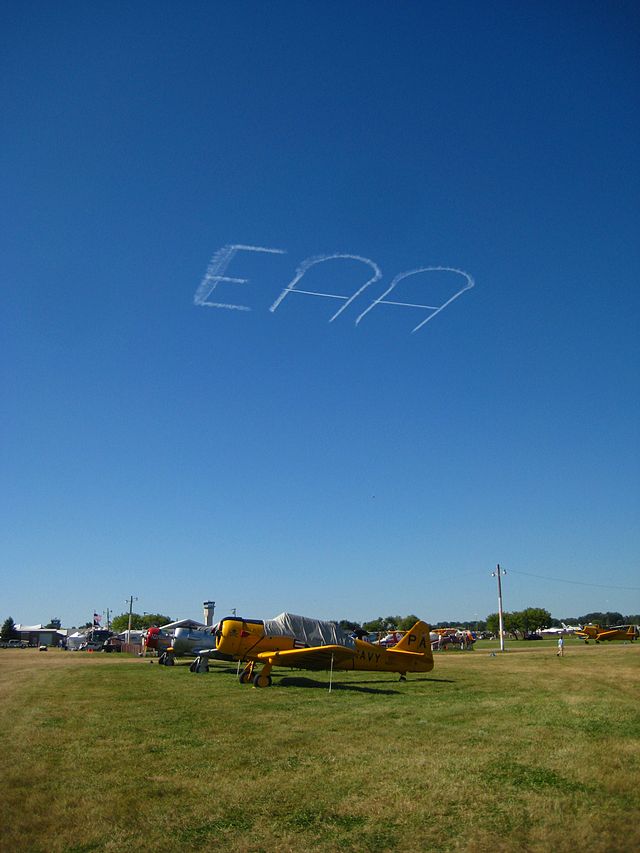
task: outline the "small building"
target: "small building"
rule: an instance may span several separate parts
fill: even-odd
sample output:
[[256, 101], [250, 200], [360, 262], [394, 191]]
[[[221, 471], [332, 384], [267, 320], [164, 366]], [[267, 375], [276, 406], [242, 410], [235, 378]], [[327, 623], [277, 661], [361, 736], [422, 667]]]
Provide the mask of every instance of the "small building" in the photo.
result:
[[66, 640], [68, 629], [44, 628], [42, 624], [32, 625], [24, 625], [19, 623], [15, 625], [15, 630], [19, 635], [21, 641], [31, 646], [39, 646], [44, 645], [53, 647], [63, 645]]

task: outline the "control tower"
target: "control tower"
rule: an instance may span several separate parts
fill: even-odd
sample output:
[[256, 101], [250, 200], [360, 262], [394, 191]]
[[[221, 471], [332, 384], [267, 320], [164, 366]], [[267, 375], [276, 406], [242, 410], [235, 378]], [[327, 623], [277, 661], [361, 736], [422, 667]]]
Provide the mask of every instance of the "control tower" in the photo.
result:
[[205, 625], [209, 627], [213, 625], [214, 621], [215, 601], [206, 601], [203, 603], [204, 615], [204, 621]]

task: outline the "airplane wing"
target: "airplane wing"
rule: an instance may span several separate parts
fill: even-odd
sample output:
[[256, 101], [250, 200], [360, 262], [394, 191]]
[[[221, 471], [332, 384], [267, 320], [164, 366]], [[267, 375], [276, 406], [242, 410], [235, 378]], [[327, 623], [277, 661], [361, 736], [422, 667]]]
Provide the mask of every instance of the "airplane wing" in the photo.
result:
[[206, 648], [200, 649], [194, 648], [189, 653], [189, 655], [216, 659], [229, 661], [234, 659], [231, 655], [223, 654], [212, 648]]
[[333, 666], [340, 666], [353, 660], [356, 655], [356, 651], [341, 645], [325, 645], [314, 647], [281, 651], [263, 652], [257, 655], [258, 659], [264, 662], [268, 661], [275, 665], [295, 667], [312, 670], [325, 670], [331, 668], [333, 658]]

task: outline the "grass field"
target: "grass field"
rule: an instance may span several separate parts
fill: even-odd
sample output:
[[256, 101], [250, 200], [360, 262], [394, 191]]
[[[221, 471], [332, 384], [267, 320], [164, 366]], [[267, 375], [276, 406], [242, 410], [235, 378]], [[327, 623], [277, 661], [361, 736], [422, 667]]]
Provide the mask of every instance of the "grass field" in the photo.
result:
[[376, 673], [337, 673], [331, 694], [326, 674], [278, 670], [272, 688], [261, 690], [238, 684], [235, 667], [215, 666], [209, 674], [195, 675], [184, 665], [166, 668], [129, 656], [0, 649], [0, 851], [50, 851], [193, 850], [213, 847], [225, 851], [516, 851], [613, 853], [640, 849], [640, 644], [587, 645], [568, 639], [564, 659], [555, 657], [555, 642], [511, 643], [506, 653], [492, 656], [490, 644], [479, 644], [474, 652], [438, 652], [433, 672], [399, 683], [396, 676]]

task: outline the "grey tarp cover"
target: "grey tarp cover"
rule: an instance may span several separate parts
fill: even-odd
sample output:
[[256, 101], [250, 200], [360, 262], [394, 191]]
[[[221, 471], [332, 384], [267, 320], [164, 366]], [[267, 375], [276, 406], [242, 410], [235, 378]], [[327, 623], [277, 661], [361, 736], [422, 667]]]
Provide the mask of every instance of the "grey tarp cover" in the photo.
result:
[[354, 639], [332, 622], [322, 621], [289, 613], [283, 613], [273, 619], [264, 621], [265, 636], [283, 636], [292, 637], [309, 646], [333, 645], [334, 644], [354, 648], [355, 644]]

